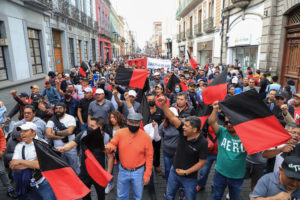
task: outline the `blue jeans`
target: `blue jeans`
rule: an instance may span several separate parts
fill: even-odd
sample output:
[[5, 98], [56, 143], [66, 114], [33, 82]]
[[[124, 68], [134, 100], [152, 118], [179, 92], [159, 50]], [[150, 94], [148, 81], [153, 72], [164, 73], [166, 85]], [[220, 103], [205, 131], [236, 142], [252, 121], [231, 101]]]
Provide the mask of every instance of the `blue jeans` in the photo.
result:
[[213, 191], [213, 195], [211, 200], [221, 200], [224, 193], [224, 191], [228, 185], [229, 191], [230, 200], [239, 200], [240, 190], [241, 192], [243, 181], [243, 179], [233, 179], [225, 177], [215, 170], [215, 172], [213, 184], [214, 189]]
[[62, 159], [66, 161], [75, 172], [78, 176], [80, 172], [79, 163], [79, 162], [76, 150], [74, 149], [68, 152], [63, 153], [61, 157], [62, 157]]
[[29, 192], [26, 194], [22, 196], [19, 196], [19, 200], [52, 200], [56, 200], [56, 197], [50, 185], [46, 179], [38, 186], [40, 187], [36, 188], [31, 188]]
[[131, 172], [126, 170], [119, 164], [119, 169], [117, 185], [117, 200], [128, 200], [129, 198], [130, 187], [132, 187], [133, 193], [133, 199], [136, 200], [140, 200], [142, 199], [144, 184], [143, 186], [143, 181], [144, 171], [145, 167], [144, 166], [136, 170]]
[[200, 169], [200, 176], [198, 182], [198, 186], [203, 187], [205, 187], [208, 177], [211, 167], [213, 163], [216, 159], [217, 155], [213, 154], [208, 154], [205, 166], [204, 167]]
[[164, 155], [163, 158], [164, 159], [165, 173], [166, 182], [168, 182], [168, 179], [169, 175], [173, 160], [173, 158], [169, 157]]
[[177, 175], [177, 174], [172, 166], [170, 170], [169, 176], [168, 178], [166, 196], [166, 200], [174, 200], [177, 191], [182, 184], [183, 187], [185, 192], [185, 196], [187, 200], [195, 200], [197, 191], [196, 190], [197, 183], [197, 179], [189, 178]]

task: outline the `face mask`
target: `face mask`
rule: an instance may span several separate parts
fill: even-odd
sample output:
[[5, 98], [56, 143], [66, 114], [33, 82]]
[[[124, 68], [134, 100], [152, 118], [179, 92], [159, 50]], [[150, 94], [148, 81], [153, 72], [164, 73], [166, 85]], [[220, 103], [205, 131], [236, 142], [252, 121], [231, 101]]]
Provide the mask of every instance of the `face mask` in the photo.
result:
[[90, 127], [87, 128], [87, 133], [89, 134], [93, 134], [100, 133], [100, 132], [99, 128], [95, 129], [94, 129]]
[[136, 126], [128, 125], [128, 127], [130, 131], [130, 132], [135, 133], [140, 129], [140, 126]]
[[180, 88], [175, 88], [175, 92], [177, 93], [180, 92]]
[[65, 94], [65, 98], [68, 99], [72, 98], [71, 97], [71, 95], [67, 94]]
[[154, 100], [153, 100], [148, 103], [150, 107], [156, 106], [154, 105], [156, 104]]

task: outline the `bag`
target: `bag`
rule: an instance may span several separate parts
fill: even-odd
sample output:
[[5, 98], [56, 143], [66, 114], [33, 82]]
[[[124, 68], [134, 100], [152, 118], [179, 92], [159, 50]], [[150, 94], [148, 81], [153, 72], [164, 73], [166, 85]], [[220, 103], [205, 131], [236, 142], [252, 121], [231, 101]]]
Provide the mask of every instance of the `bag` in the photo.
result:
[[[35, 179], [33, 180], [37, 181], [43, 177], [40, 170], [38, 169], [31, 169], [31, 178], [29, 179]], [[25, 160], [25, 146], [23, 146], [22, 149], [22, 159]]]
[[13, 178], [16, 185], [16, 187], [15, 189], [18, 196], [26, 195], [25, 194], [29, 192], [30, 186], [30, 181], [32, 174], [32, 170], [30, 169], [26, 169], [22, 170], [14, 170], [13, 173]]
[[[59, 130], [63, 130], [68, 129], [63, 125], [65, 124], [63, 124], [59, 121], [55, 115], [53, 115], [50, 120], [53, 121], [53, 122], [55, 125]], [[69, 141], [68, 136], [65, 137], [61, 140], [65, 143], [68, 143]]]

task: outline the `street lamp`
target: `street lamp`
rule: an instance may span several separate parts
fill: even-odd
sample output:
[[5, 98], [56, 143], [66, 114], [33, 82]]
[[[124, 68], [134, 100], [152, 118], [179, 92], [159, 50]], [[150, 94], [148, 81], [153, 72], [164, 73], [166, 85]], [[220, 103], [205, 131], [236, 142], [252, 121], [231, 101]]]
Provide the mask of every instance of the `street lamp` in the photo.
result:
[[171, 41], [173, 41], [169, 38], [165, 39], [167, 40], [167, 56], [169, 60], [172, 56], [171, 53]]

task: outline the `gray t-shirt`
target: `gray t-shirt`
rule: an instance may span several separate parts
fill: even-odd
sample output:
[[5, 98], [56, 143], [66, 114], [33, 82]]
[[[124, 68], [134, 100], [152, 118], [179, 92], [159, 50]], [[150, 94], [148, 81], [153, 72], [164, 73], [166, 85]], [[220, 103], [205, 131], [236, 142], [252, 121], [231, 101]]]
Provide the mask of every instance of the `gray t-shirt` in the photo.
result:
[[249, 162], [253, 164], [266, 164], [267, 159], [262, 157], [262, 152], [260, 152], [255, 154], [249, 155], [248, 155], [246, 159], [248, 163]]
[[93, 117], [102, 117], [104, 120], [106, 124], [107, 122], [109, 113], [115, 110], [115, 109], [111, 101], [105, 99], [102, 105], [99, 105], [97, 101], [96, 100], [90, 103], [88, 111], [88, 115], [91, 115]]
[[[279, 172], [274, 172], [265, 175], [260, 179], [256, 185], [252, 194], [251, 195], [252, 198], [263, 197], [271, 197], [276, 195], [280, 193], [281, 192], [287, 192], [287, 191], [284, 186], [280, 183], [279, 178]], [[300, 200], [300, 189], [299, 189], [294, 192], [291, 194], [292, 200]]]

